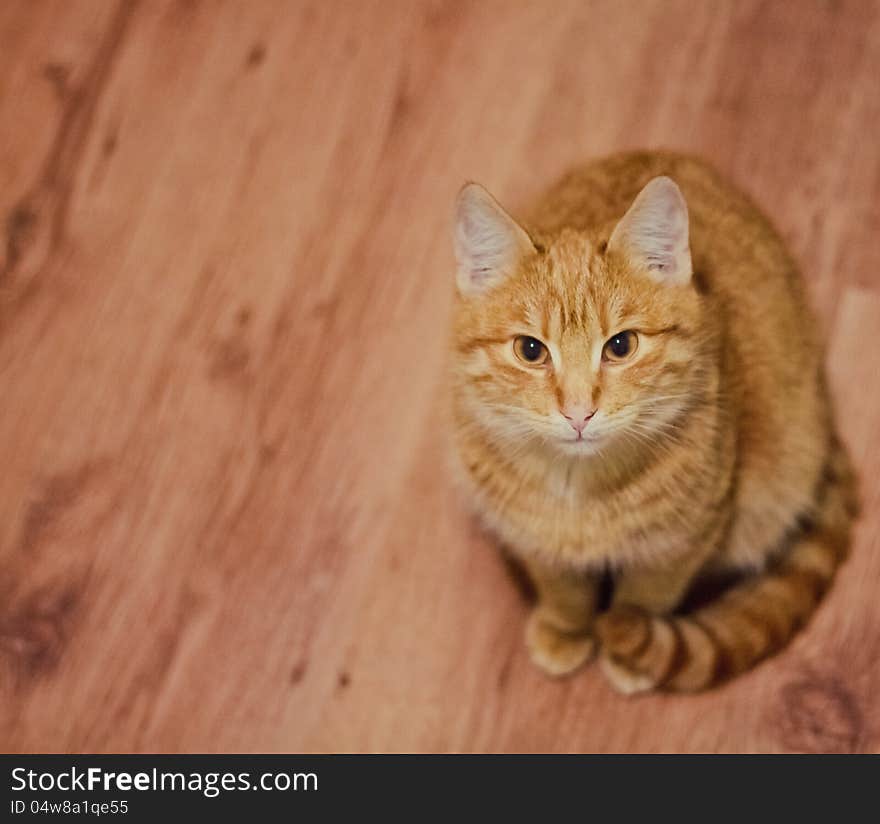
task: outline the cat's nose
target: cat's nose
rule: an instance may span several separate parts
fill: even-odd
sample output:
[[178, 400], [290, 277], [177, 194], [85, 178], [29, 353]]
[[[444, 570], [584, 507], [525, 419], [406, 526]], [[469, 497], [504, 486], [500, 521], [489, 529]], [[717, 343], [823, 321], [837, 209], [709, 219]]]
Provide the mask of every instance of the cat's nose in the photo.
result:
[[583, 431], [597, 410], [595, 408], [589, 409], [585, 406], [568, 406], [561, 414], [566, 418], [572, 428], [579, 433]]

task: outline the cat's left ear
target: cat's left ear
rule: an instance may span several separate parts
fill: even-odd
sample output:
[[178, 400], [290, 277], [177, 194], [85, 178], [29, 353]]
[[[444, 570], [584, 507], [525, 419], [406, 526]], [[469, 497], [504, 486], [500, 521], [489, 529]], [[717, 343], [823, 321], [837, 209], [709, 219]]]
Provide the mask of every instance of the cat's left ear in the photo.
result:
[[473, 295], [486, 291], [499, 283], [515, 269], [519, 261], [536, 250], [528, 234], [500, 205], [485, 188], [475, 183], [468, 183], [460, 191], [456, 202], [454, 238], [455, 253], [458, 265], [457, 281], [459, 290], [463, 295]]
[[608, 250], [621, 253], [637, 264], [643, 265], [657, 282], [672, 284], [686, 284], [691, 280], [692, 264], [689, 246], [689, 225], [687, 205], [679, 188], [672, 179], [664, 176], [652, 179], [641, 191], [630, 208], [615, 228], [608, 243]]

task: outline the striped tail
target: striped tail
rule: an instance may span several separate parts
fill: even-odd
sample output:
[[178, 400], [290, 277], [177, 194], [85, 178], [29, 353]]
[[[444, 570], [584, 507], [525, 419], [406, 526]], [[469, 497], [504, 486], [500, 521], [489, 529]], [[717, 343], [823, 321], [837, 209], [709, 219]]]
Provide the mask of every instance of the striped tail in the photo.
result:
[[802, 526], [789, 551], [763, 573], [742, 581], [708, 604], [688, 614], [654, 617], [637, 608], [619, 607], [599, 617], [596, 630], [602, 645], [602, 667], [614, 686], [626, 694], [655, 689], [674, 691], [699, 691], [748, 670], [764, 658], [782, 649], [814, 612], [848, 552], [850, 528], [858, 510], [856, 482], [843, 447], [835, 443], [813, 519]]

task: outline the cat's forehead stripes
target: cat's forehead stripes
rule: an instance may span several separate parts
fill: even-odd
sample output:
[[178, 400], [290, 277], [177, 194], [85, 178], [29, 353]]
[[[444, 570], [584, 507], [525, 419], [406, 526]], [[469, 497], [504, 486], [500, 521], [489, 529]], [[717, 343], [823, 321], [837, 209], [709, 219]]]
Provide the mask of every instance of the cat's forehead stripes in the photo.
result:
[[601, 335], [610, 324], [614, 307], [608, 304], [613, 295], [609, 291], [601, 258], [588, 238], [572, 233], [565, 233], [551, 244], [538, 263], [532, 277], [532, 298], [541, 314], [540, 328], [545, 340], [558, 341], [578, 334]]

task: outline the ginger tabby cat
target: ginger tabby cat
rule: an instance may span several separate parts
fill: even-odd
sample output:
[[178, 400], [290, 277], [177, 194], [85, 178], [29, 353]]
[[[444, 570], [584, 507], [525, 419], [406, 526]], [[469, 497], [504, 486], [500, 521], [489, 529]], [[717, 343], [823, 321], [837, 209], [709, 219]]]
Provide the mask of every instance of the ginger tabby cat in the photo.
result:
[[[771, 225], [747, 199], [698, 159], [647, 151], [610, 157], [572, 171], [544, 196], [521, 226], [480, 186], [468, 183], [457, 198], [455, 239], [458, 274], [453, 346], [452, 407], [456, 461], [467, 496], [480, 517], [528, 572], [538, 596], [524, 635], [534, 663], [552, 676], [570, 673], [590, 659], [598, 646], [601, 666], [614, 687], [627, 694], [652, 689], [699, 690], [738, 673], [782, 647], [813, 612], [847, 552], [857, 490], [844, 448], [836, 437], [822, 366], [822, 345], [795, 265]], [[733, 573], [739, 577], [707, 603], [682, 612], [679, 608], [697, 583]], [[598, 612], [600, 580], [609, 571], [615, 583], [610, 607]]]

